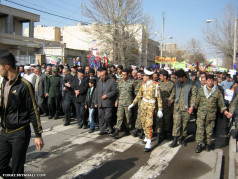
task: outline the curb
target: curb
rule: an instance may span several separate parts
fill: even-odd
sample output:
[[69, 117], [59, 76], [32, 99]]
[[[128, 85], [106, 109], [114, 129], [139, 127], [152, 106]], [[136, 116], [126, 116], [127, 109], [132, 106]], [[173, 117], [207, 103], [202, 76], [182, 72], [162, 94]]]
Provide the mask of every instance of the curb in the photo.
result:
[[[237, 157], [236, 158], [237, 153], [236, 155], [237, 148], [236, 139], [233, 139], [232, 135], [231, 137], [230, 135], [229, 146], [229, 169], [228, 178], [231, 179], [235, 179], [236, 177], [236, 159]], [[235, 130], [235, 126], [232, 126], [230, 131], [231, 131]]]
[[214, 179], [220, 179], [221, 175], [223, 160], [223, 151], [221, 150], [217, 150], [217, 157], [215, 169], [214, 174]]

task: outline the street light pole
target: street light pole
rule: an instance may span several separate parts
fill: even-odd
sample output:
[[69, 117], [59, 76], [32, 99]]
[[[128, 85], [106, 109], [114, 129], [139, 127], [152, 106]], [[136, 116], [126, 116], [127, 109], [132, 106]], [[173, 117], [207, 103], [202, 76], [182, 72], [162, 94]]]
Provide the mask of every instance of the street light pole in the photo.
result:
[[163, 16], [162, 29], [161, 42], [161, 52], [160, 56], [163, 57], [163, 47], [164, 33], [164, 27], [165, 19], [165, 15], [163, 11], [163, 15], [161, 16]]
[[233, 67], [236, 62], [236, 55], [237, 41], [237, 23], [238, 19], [236, 18], [235, 17], [234, 30], [234, 43], [233, 58]]

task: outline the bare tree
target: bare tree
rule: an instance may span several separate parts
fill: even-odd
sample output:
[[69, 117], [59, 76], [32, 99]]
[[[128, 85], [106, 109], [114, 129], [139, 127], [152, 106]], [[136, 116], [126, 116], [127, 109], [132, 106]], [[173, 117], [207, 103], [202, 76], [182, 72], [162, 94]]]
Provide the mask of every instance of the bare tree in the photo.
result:
[[186, 51], [185, 56], [185, 58], [189, 60], [189, 64], [190, 62], [191, 64], [196, 62], [196, 60], [200, 63], [204, 63], [205, 59], [205, 56], [201, 49], [200, 42], [201, 41], [192, 38], [189, 42], [188, 42]]
[[212, 23], [206, 24], [206, 27], [203, 28], [203, 32], [205, 40], [211, 45], [215, 47], [218, 53], [221, 53], [224, 57], [225, 61], [224, 66], [229, 68], [232, 67], [233, 50], [234, 32], [234, 21], [236, 14], [235, 8], [234, 8], [231, 3], [224, 8], [224, 13], [222, 13], [223, 16], [214, 20]]
[[96, 35], [98, 42], [113, 56], [113, 63], [119, 63], [125, 66], [132, 62], [129, 61], [135, 58], [137, 50], [142, 52], [139, 40], [143, 40], [138, 38], [138, 34], [142, 35], [145, 28], [146, 23], [141, 5], [142, 5], [142, 0], [89, 0], [89, 4], [83, 7], [84, 11], [83, 12], [85, 16], [93, 22], [96, 23], [94, 27], [94, 35]]

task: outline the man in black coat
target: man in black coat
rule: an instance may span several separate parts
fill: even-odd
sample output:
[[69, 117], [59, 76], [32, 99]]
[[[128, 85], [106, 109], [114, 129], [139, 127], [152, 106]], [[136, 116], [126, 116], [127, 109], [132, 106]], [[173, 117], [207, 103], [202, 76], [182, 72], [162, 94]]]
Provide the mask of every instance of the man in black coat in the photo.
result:
[[76, 113], [79, 127], [77, 128], [82, 128], [84, 125], [84, 128], [87, 128], [87, 122], [85, 118], [85, 103], [88, 87], [89, 89], [89, 78], [86, 76], [84, 76], [84, 71], [83, 69], [79, 69], [77, 75], [74, 79], [71, 86], [74, 90], [75, 93], [74, 98], [74, 104], [76, 109]]
[[71, 85], [74, 79], [73, 75], [69, 74], [67, 69], [64, 69], [63, 72], [63, 80], [62, 80], [64, 99], [64, 103], [65, 119], [65, 124], [64, 124], [65, 126], [70, 125], [71, 110], [71, 106], [74, 105], [74, 99], [75, 93], [73, 88], [71, 88]]
[[117, 91], [116, 81], [108, 78], [108, 74], [106, 68], [101, 68], [100, 71], [100, 80], [98, 81], [95, 93], [95, 97], [94, 101], [95, 107], [99, 108], [98, 109], [99, 125], [100, 132], [99, 135], [102, 135], [107, 133], [106, 129], [109, 128], [109, 129], [108, 133], [112, 133], [112, 113], [115, 102], [116, 97], [118, 92]]

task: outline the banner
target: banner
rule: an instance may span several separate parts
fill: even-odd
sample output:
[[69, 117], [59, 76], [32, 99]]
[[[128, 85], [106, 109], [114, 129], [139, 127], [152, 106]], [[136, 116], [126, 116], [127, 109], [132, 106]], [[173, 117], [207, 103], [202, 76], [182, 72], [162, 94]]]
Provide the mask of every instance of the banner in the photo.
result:
[[155, 59], [155, 63], [166, 63], [164, 62], [168, 63], [172, 63], [176, 62], [176, 57], [162, 57], [156, 56]]

